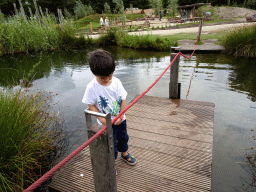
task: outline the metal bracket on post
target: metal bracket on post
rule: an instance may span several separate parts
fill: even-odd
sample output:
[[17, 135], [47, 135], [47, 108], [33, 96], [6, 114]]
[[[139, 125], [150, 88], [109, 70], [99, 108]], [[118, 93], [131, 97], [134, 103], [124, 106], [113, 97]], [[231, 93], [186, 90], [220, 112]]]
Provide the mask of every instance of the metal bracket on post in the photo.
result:
[[171, 53], [174, 53], [176, 51], [180, 52], [181, 47], [171, 47], [170, 50]]
[[85, 112], [86, 124], [87, 124], [88, 138], [90, 138], [102, 128], [102, 126], [92, 124], [91, 115], [105, 118], [107, 123], [107, 133], [100, 136], [89, 145], [94, 179], [95, 188], [96, 192], [117, 192], [116, 181], [115, 161], [114, 154], [114, 148], [113, 133], [111, 119], [111, 113], [104, 114], [92, 111], [86, 108]]

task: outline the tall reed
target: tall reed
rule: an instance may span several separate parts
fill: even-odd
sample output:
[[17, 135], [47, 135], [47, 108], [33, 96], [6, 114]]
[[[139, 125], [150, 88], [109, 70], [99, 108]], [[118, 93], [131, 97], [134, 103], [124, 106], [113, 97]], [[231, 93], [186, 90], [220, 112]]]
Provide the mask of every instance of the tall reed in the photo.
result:
[[3, 53], [25, 52], [43, 50], [52, 49], [58, 47], [59, 41], [59, 33], [55, 25], [54, 17], [42, 17], [43, 24], [41, 24], [39, 20], [34, 17], [30, 19], [25, 19], [20, 15], [16, 15], [8, 18], [7, 22], [4, 27], [1, 38], [1, 47]]
[[[0, 146], [1, 150], [0, 155], [0, 191], [22, 191], [36, 179], [40, 176], [40, 171], [40, 170], [49, 166], [50, 162], [49, 160], [56, 151], [56, 143], [61, 137], [56, 137], [60, 132], [56, 130], [50, 130], [49, 127], [54, 119], [47, 111], [46, 99], [40, 93], [33, 95], [20, 91], [2, 90], [0, 93]], [[39, 173], [36, 173], [38, 169]]]
[[228, 54], [232, 54], [236, 56], [255, 57], [256, 57], [256, 25], [252, 25], [252, 26], [241, 27], [241, 28], [234, 30], [230, 31], [224, 38], [220, 40], [222, 45], [224, 46]]
[[66, 20], [59, 26], [57, 19], [54, 15], [42, 15], [39, 20], [37, 16], [27, 17], [26, 15], [25, 19], [21, 14], [18, 14], [8, 18], [6, 22], [0, 24], [0, 54], [9, 54], [21, 52], [39, 51], [40, 50], [44, 51], [49, 50], [55, 50], [66, 46], [73, 47], [69, 45], [76, 45], [78, 40], [74, 36], [73, 20]]

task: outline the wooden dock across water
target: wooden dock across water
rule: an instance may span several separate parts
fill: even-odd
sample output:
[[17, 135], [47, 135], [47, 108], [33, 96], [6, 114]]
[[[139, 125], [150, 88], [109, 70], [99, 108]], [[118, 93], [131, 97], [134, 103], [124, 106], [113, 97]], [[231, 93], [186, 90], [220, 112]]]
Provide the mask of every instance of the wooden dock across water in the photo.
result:
[[[129, 152], [137, 158], [138, 162], [135, 166], [131, 166], [120, 159], [120, 154], [116, 161], [117, 177], [117, 190], [121, 192], [126, 191], [152, 191], [159, 192], [184, 191], [188, 192], [203, 191], [210, 191], [211, 187], [211, 169], [212, 155], [213, 133], [214, 107], [213, 103], [185, 100], [171, 100], [167, 98], [148, 96], [144, 96], [132, 107], [125, 113], [127, 119], [128, 133], [130, 137], [129, 142]], [[50, 187], [55, 190], [63, 192], [80, 191], [95, 191], [92, 172], [89, 148], [87, 147], [68, 163], [57, 173], [53, 177]]]

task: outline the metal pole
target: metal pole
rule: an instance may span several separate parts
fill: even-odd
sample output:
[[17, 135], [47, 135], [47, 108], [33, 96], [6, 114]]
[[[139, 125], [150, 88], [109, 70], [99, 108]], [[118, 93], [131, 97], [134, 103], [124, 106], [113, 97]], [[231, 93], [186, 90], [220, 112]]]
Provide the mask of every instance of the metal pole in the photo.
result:
[[[169, 92], [169, 98], [172, 99], [179, 99], [179, 91], [178, 80], [179, 66], [180, 54], [176, 59], [172, 65], [170, 69], [170, 75]], [[176, 55], [176, 53], [171, 53], [171, 63]]]
[[87, 109], [85, 112], [86, 121], [88, 134], [88, 138], [90, 138], [102, 128], [102, 126], [92, 124], [91, 115], [102, 117], [106, 118], [107, 126], [107, 133], [100, 136], [89, 145], [90, 149], [91, 160], [93, 173], [94, 177], [94, 183], [96, 192], [117, 192], [116, 181], [115, 161], [114, 154], [114, 150], [113, 133], [111, 119], [111, 113], [105, 114], [99, 113], [91, 111]]

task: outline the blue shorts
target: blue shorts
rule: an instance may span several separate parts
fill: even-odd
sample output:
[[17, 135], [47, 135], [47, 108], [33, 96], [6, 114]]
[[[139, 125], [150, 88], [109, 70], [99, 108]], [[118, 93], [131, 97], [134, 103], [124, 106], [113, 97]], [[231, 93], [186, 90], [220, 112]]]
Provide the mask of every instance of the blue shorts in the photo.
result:
[[128, 143], [129, 137], [127, 133], [127, 129], [126, 120], [125, 120], [119, 125], [112, 125], [113, 130], [114, 146], [115, 159], [117, 158], [118, 154], [118, 152], [124, 152], [128, 151]]

